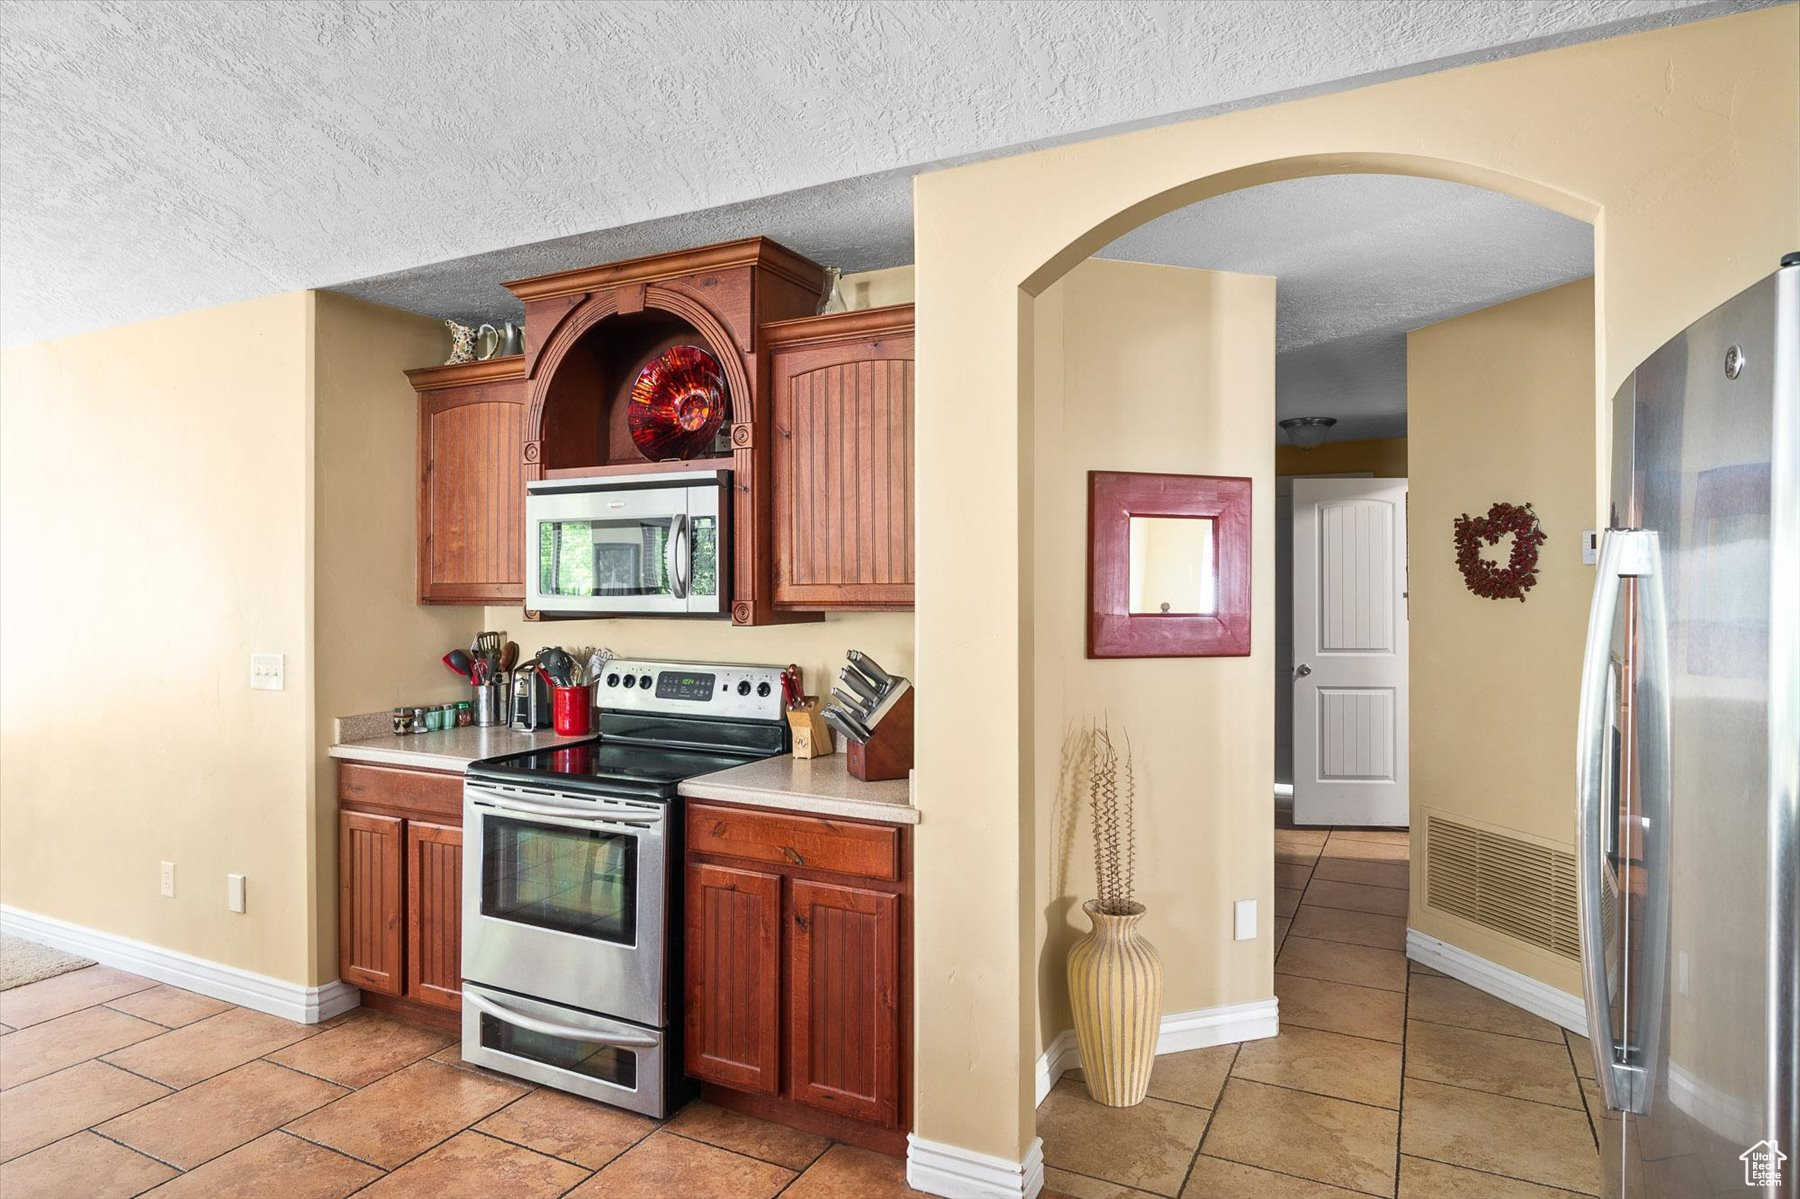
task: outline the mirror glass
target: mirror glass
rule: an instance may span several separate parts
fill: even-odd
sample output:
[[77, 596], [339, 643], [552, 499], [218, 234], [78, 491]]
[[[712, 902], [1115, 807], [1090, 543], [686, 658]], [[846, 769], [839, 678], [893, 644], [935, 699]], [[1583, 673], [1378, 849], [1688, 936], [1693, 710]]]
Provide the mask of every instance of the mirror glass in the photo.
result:
[[1134, 614], [1166, 614], [1195, 615], [1212, 614], [1216, 611], [1215, 520], [1202, 517], [1159, 516], [1129, 517], [1129, 613]]

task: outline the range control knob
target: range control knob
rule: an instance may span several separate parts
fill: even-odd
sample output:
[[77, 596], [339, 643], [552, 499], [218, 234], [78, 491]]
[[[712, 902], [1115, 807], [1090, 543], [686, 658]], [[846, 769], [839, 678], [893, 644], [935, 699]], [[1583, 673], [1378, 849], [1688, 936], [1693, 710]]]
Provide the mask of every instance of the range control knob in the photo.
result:
[[759, 697], [766, 697], [770, 695], [771, 691], [771, 685], [766, 681], [757, 684], [756, 692]]
[[647, 690], [651, 689], [653, 684], [652, 677], [648, 675], [644, 675], [639, 678], [639, 684], [640, 688]]
[[740, 696], [748, 696], [752, 690], [751, 683], [747, 680], [738, 682], [736, 690]]
[[626, 675], [623, 680], [623, 685], [627, 688], [633, 688], [636, 684], [636, 679], [634, 676]]
[[616, 673], [612, 673], [607, 676], [606, 681], [606, 685], [610, 687], [617, 687], [620, 683], [620, 676]]

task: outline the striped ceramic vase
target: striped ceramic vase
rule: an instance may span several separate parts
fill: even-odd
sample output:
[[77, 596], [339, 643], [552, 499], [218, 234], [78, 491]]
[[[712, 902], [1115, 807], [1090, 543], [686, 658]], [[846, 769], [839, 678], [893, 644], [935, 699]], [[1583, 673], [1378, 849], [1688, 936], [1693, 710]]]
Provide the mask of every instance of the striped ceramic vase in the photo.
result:
[[1146, 908], [1134, 902], [1126, 914], [1112, 915], [1101, 912], [1097, 901], [1088, 901], [1083, 908], [1094, 928], [1069, 951], [1068, 980], [1075, 1027], [1087, 1088], [1094, 1101], [1113, 1107], [1134, 1106], [1146, 1096], [1160, 1027], [1163, 967], [1158, 951], [1136, 930]]

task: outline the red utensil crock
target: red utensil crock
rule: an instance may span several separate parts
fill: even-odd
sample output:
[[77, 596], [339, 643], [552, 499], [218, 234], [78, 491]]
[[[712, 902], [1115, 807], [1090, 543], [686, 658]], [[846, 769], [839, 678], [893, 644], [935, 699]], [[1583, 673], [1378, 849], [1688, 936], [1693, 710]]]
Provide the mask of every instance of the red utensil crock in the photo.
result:
[[552, 688], [552, 713], [554, 730], [558, 735], [575, 736], [588, 734], [591, 730], [592, 688], [587, 685], [560, 687]]

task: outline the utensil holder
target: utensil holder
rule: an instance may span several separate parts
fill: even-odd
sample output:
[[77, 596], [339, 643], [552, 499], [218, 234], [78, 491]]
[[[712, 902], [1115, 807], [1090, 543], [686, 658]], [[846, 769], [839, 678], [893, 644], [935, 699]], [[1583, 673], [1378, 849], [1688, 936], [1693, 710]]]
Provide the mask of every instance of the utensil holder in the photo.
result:
[[592, 689], [589, 685], [557, 686], [552, 688], [552, 726], [557, 735], [574, 736], [586, 735], [591, 731]]
[[492, 683], [474, 687], [474, 697], [475, 725], [479, 727], [490, 727], [502, 724], [507, 722], [506, 705], [506, 689], [503, 684]]
[[835, 750], [831, 729], [823, 719], [821, 702], [817, 696], [806, 696], [799, 706], [790, 709], [785, 713], [792, 733], [792, 757], [802, 759], [831, 755]]
[[846, 751], [848, 772], [861, 781], [876, 781], [906, 778], [912, 769], [914, 754], [914, 690], [902, 679], [899, 684], [904, 689], [872, 728], [870, 738], [865, 742], [850, 740]]

